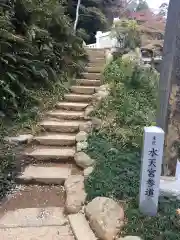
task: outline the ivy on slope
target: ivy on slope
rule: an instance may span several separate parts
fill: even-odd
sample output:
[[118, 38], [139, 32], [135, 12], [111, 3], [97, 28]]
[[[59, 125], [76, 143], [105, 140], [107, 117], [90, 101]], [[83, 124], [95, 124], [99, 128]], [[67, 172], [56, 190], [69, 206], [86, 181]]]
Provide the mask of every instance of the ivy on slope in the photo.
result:
[[141, 159], [141, 150], [143, 127], [153, 124], [155, 116], [157, 93], [158, 77], [157, 73], [152, 69], [143, 68], [130, 62], [124, 62], [117, 60], [108, 66], [105, 72], [105, 81], [109, 83], [111, 88], [111, 95], [103, 102], [101, 107], [96, 111], [95, 115], [103, 119], [103, 127], [98, 131], [94, 131], [89, 138], [89, 145], [88, 152], [92, 158], [96, 159], [96, 165], [94, 171], [87, 180], [85, 185], [89, 200], [97, 196], [104, 196], [114, 198], [118, 200], [124, 205], [127, 222], [122, 233], [124, 235], [133, 235], [142, 237], [143, 240], [150, 240], [154, 239], [161, 240], [176, 240], [180, 239], [179, 231], [180, 227], [180, 217], [176, 214], [176, 210], [180, 205], [180, 203], [174, 199], [174, 201], [164, 198], [160, 198], [159, 210], [157, 216], [153, 217], [148, 217], [144, 216], [138, 211], [138, 205]]
[[0, 2], [0, 94], [1, 98], [0, 103], [0, 111], [10, 115], [21, 110], [26, 103], [34, 103], [37, 101], [33, 97], [32, 91], [36, 91], [40, 88], [49, 89], [58, 81], [62, 83], [62, 87], [68, 76], [71, 76], [76, 73], [81, 69], [81, 64], [85, 58], [85, 53], [82, 47], [82, 39], [79, 37], [74, 35], [73, 33], [70, 19], [64, 14], [65, 10], [61, 1], [57, 0], [48, 0], [44, 1], [34, 0], [4, 0]]

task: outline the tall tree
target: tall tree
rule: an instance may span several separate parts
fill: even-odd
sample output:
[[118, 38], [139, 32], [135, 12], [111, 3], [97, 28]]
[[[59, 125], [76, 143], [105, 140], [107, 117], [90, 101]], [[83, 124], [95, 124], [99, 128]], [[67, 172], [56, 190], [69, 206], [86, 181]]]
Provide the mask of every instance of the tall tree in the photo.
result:
[[78, 0], [76, 11], [76, 17], [74, 25], [74, 32], [76, 32], [76, 30], [79, 18], [79, 10], [81, 2], [81, 0]]
[[[100, 30], [102, 31], [106, 29], [107, 24], [107, 20], [102, 10], [102, 6], [100, 5], [100, 1], [90, 0], [81, 0], [81, 3], [79, 9], [79, 19], [77, 25], [77, 30], [82, 29], [87, 32], [89, 38], [88, 43], [94, 42], [95, 40], [95, 35], [98, 30]], [[75, 22], [76, 16], [76, 9], [78, 1], [79, 0], [68, 0], [68, 5], [67, 9], [68, 13], [74, 22]], [[86, 41], [88, 40], [86, 39], [85, 39]]]
[[[81, 2], [79, 10], [79, 19], [77, 25], [77, 29], [84, 29], [87, 33], [89, 37], [88, 43], [89, 42], [90, 43], [95, 41], [95, 35], [98, 30], [103, 31], [104, 31], [110, 27], [115, 16], [114, 13], [114, 9], [119, 9], [122, 4], [125, 1], [121, 0], [81, 0]], [[68, 0], [68, 13], [71, 17], [73, 21], [74, 22], [76, 18], [76, 9], [78, 1], [79, 0]]]

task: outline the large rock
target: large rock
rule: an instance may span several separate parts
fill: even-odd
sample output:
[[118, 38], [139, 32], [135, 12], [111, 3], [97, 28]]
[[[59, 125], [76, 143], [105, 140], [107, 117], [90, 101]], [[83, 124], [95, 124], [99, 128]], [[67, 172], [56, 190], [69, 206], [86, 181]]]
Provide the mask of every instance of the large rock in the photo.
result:
[[100, 105], [103, 98], [101, 96], [100, 97], [98, 93], [94, 93], [96, 94], [93, 94], [92, 99], [92, 103], [94, 107], [98, 108]]
[[96, 117], [93, 117], [92, 120], [92, 127], [95, 129], [100, 129], [102, 124], [102, 120]]
[[97, 92], [100, 97], [105, 98], [109, 95], [110, 89], [109, 85], [107, 84], [103, 85], [101, 85], [98, 89], [97, 87]]
[[89, 175], [93, 172], [94, 168], [95, 167], [90, 166], [92, 167], [89, 167], [85, 169], [84, 170], [83, 174], [85, 179], [87, 179]]
[[119, 240], [142, 240], [140, 237], [136, 236], [125, 236], [127, 237], [116, 239]]
[[165, 197], [174, 198], [178, 198], [176, 199], [180, 200], [180, 186], [179, 181], [174, 178], [176, 177], [161, 177], [160, 184], [160, 195]]
[[103, 90], [99, 91], [98, 90], [98, 94], [101, 99], [102, 99], [106, 98], [109, 94], [109, 91], [101, 91]]
[[79, 129], [81, 131], [83, 131], [87, 133], [90, 133], [92, 129], [92, 122], [91, 121], [87, 121], [87, 122], [80, 124]]
[[105, 55], [106, 60], [106, 64], [109, 64], [113, 59], [113, 55], [112, 50], [106, 50]]
[[87, 149], [88, 147], [88, 142], [86, 141], [82, 141], [84, 142], [77, 142], [76, 147], [77, 152], [80, 152]]
[[141, 52], [139, 48], [136, 48], [135, 51], [131, 51], [126, 54], [125, 53], [122, 57], [122, 60], [135, 62], [136, 63], [141, 64], [142, 62], [142, 57]]
[[93, 106], [99, 107], [101, 102], [102, 102], [103, 99], [107, 98], [110, 92], [110, 89], [108, 84], [104, 84], [106, 85], [102, 85], [98, 88], [97, 89], [95, 94], [93, 94], [92, 101]]
[[109, 198], [103, 197], [98, 197], [94, 199], [86, 206], [85, 211], [86, 216], [88, 219], [90, 223], [90, 225], [94, 231], [97, 237], [104, 240], [113, 240], [116, 236], [124, 224], [124, 212], [122, 207], [113, 200]]
[[79, 153], [76, 153], [74, 157], [76, 164], [84, 169], [88, 167], [93, 165], [94, 164], [94, 160], [89, 157], [86, 153], [82, 152], [77, 152]]
[[65, 182], [66, 197], [66, 201], [65, 208], [67, 213], [72, 214], [78, 213], [81, 209], [84, 203], [86, 198], [86, 194], [84, 188], [84, 177], [80, 175], [71, 175]]
[[80, 213], [76, 214], [73, 214], [68, 216], [69, 222], [72, 230], [75, 236], [75, 239], [80, 240], [97, 240], [87, 221], [84, 215]]
[[110, 90], [110, 88], [108, 84], [104, 84], [106, 85], [101, 85], [98, 89], [98, 93], [100, 91], [109, 92]]
[[76, 141], [78, 142], [82, 142], [87, 140], [88, 136], [88, 134], [84, 131], [80, 131], [76, 136]]
[[94, 107], [91, 105], [89, 105], [85, 110], [84, 117], [85, 119], [89, 119], [90, 117], [90, 116], [94, 110]]

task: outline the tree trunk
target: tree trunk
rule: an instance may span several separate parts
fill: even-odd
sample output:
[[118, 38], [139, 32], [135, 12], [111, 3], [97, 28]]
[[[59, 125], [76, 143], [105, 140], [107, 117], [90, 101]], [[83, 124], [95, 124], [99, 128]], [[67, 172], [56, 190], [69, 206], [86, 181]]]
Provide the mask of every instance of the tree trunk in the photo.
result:
[[78, 0], [76, 11], [76, 17], [74, 25], [74, 32], [76, 33], [77, 26], [79, 17], [79, 10], [81, 2], [81, 0]]
[[179, 139], [180, 133], [180, 0], [170, 0], [166, 28], [164, 43], [163, 58], [161, 69], [160, 79], [159, 94], [159, 106], [157, 114], [157, 126], [161, 127], [165, 131], [166, 135], [164, 156], [163, 169], [163, 175], [173, 174], [174, 176], [180, 143]]

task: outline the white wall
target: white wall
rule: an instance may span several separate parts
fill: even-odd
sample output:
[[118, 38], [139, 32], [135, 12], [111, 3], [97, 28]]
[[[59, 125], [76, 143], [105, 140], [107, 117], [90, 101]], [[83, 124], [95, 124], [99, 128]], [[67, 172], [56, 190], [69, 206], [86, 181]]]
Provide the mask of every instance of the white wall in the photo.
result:
[[[112, 37], [111, 32], [106, 32], [98, 31], [96, 34], [96, 43], [88, 45], [87, 46], [87, 47], [92, 48], [109, 48], [118, 47], [117, 39]], [[119, 21], [119, 18], [114, 18], [114, 22]]]

